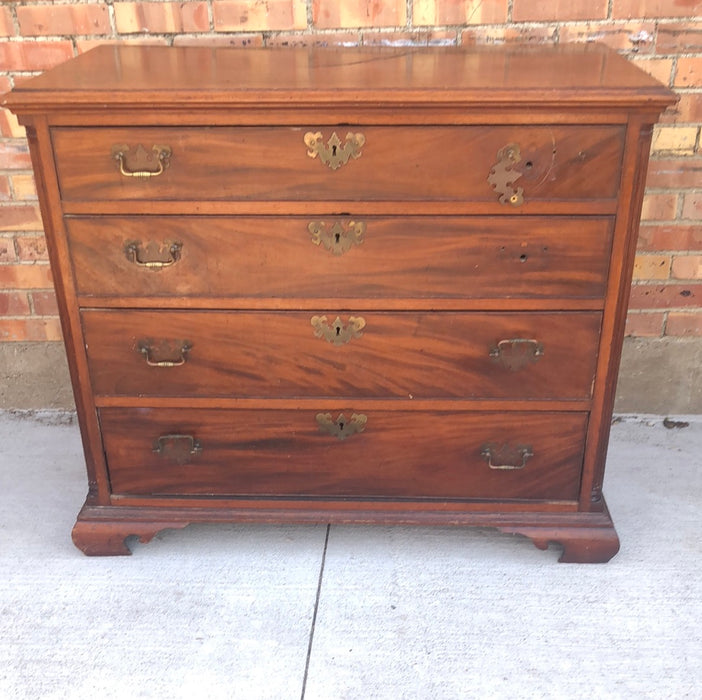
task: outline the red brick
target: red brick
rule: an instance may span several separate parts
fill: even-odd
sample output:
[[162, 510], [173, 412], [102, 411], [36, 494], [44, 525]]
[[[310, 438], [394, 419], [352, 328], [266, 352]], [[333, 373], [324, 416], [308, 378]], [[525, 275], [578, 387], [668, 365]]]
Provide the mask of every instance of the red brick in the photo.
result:
[[662, 312], [640, 312], [630, 311], [627, 316], [626, 320], [625, 333], [627, 336], [648, 337], [660, 337], [663, 333], [663, 325], [666, 315]]
[[676, 104], [666, 109], [660, 120], [670, 123], [687, 123], [702, 122], [702, 93], [686, 92], [677, 92], [679, 99]]
[[644, 251], [702, 251], [702, 222], [695, 225], [641, 225], [639, 232], [638, 249]]
[[214, 31], [257, 31], [303, 29], [307, 28], [307, 14], [306, 5], [303, 0], [270, 0], [264, 3], [257, 2], [253, 3], [246, 0], [236, 1], [213, 1]]
[[0, 141], [0, 170], [30, 170], [32, 165], [27, 142], [23, 139], [17, 139], [13, 140], [4, 140]]
[[688, 53], [702, 52], [702, 23], [660, 23], [657, 31], [656, 48], [656, 52], [660, 54], [677, 53]]
[[42, 224], [39, 209], [37, 205], [21, 205], [7, 206], [2, 206], [2, 217], [0, 220], [0, 231], [38, 231], [42, 230]]
[[[10, 181], [8, 176], [4, 175], [0, 175], [0, 201], [8, 201], [12, 199], [12, 195], [10, 187]], [[2, 214], [2, 210], [0, 210], [0, 217]]]
[[31, 292], [31, 296], [33, 305], [34, 313], [40, 316], [53, 316], [58, 315], [58, 308], [56, 300], [56, 294], [52, 291], [40, 292]]
[[702, 56], [697, 57], [680, 57], [678, 61], [674, 85], [681, 88], [690, 87], [702, 87]]
[[10, 90], [12, 86], [9, 76], [5, 75], [0, 75], [0, 95]]
[[553, 0], [549, 3], [542, 0], [514, 0], [513, 7], [513, 21], [517, 22], [526, 21], [562, 21], [592, 19], [606, 19], [608, 10], [608, 0], [590, 0], [586, 1], [562, 0]]
[[17, 255], [15, 249], [14, 239], [11, 237], [0, 237], [0, 263], [12, 263], [17, 261]]
[[108, 9], [105, 3], [75, 4], [59, 5], [55, 4], [32, 6], [19, 6], [16, 10], [22, 36], [73, 35], [102, 35], [109, 34], [111, 30]]
[[62, 339], [60, 324], [57, 318], [45, 318], [41, 319], [33, 318], [28, 318], [24, 319], [0, 319], [0, 342], [45, 341], [57, 341]]
[[650, 159], [647, 180], [647, 186], [652, 188], [673, 189], [696, 188], [702, 186], [702, 158], [698, 157], [690, 158], [666, 159]]
[[702, 305], [702, 284], [674, 284], [664, 285], [636, 284], [632, 286], [630, 302], [630, 309], [659, 309], [694, 307]]
[[406, 22], [406, 0], [351, 0], [347, 2], [339, 2], [335, 0], [313, 0], [312, 7], [313, 23], [315, 27], [332, 29], [341, 28], [368, 27], [391, 27], [404, 26]]
[[651, 22], [640, 22], [623, 25], [600, 22], [582, 23], [566, 24], [560, 27], [560, 42], [567, 43], [597, 42], [605, 44], [618, 51], [627, 51], [641, 55], [653, 53], [653, 38], [655, 34], [655, 24]]
[[683, 205], [682, 216], [683, 219], [702, 220], [702, 194], [698, 193], [690, 193], [685, 196]]
[[7, 37], [15, 35], [15, 29], [14, 24], [10, 10], [6, 7], [0, 7], [0, 36]]
[[125, 34], [136, 33], [168, 33], [191, 32], [204, 32], [210, 30], [207, 2], [119, 2], [114, 4], [115, 22], [117, 32]]
[[694, 15], [699, 7], [699, 0], [613, 0], [612, 19], [623, 19], [643, 17], [649, 18], [668, 17], [685, 17]]
[[425, 46], [448, 45], [455, 45], [457, 41], [457, 32], [452, 30], [444, 31], [420, 31], [394, 32], [382, 32], [380, 33], [364, 32], [363, 37], [363, 45], [368, 46], [374, 45], [389, 46]]
[[635, 65], [665, 85], [670, 85], [673, 66], [673, 60], [670, 58], [644, 58], [633, 61]]
[[20, 260], [29, 262], [44, 261], [48, 260], [48, 255], [44, 236], [16, 236], [16, 246]]
[[[264, 45], [262, 33], [254, 33], [242, 34], [238, 34], [223, 36], [208, 36], [205, 44], [209, 47], [260, 47]], [[203, 46], [203, 38], [199, 36], [188, 36], [180, 35], [173, 38], [173, 46]]]
[[557, 39], [558, 25], [543, 26], [533, 25], [526, 25], [504, 26], [496, 25], [494, 26], [482, 27], [475, 29], [466, 29], [461, 32], [461, 45], [470, 46], [492, 45], [496, 44], [513, 43], [534, 44], [555, 43]]
[[666, 324], [665, 335], [669, 336], [684, 337], [697, 337], [702, 336], [702, 310], [695, 312], [669, 312], [668, 319]]
[[671, 277], [682, 280], [695, 280], [702, 279], [702, 255], [680, 255], [673, 258], [671, 270]]
[[0, 316], [20, 316], [29, 315], [30, 309], [26, 293], [20, 292], [10, 292], [0, 291]]
[[413, 22], [415, 26], [452, 25], [471, 25], [500, 24], [507, 21], [508, 11], [508, 5], [507, 0], [413, 0]]
[[11, 71], [42, 71], [60, 64], [73, 57], [73, 44], [69, 41], [22, 41], [18, 42], [0, 42], [0, 65], [5, 66]]
[[24, 174], [18, 173], [13, 175], [11, 179], [12, 183], [12, 189], [15, 200], [37, 200], [37, 194], [35, 182], [32, 174], [30, 173]]
[[9, 289], [49, 289], [53, 287], [51, 274], [49, 266], [45, 264], [10, 264], [8, 265], [0, 265], [0, 288]]
[[633, 278], [636, 280], [655, 280], [668, 279], [670, 270], [671, 260], [671, 255], [666, 255], [638, 254], [636, 257], [633, 270]]
[[642, 220], [663, 221], [671, 220], [675, 219], [678, 199], [676, 194], [669, 193], [659, 194], [646, 194], [644, 198], [642, 216]]

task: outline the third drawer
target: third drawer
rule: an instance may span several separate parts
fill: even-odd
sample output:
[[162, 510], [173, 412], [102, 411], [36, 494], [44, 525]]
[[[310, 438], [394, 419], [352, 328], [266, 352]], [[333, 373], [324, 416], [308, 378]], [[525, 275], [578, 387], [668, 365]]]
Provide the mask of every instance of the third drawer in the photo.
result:
[[324, 309], [314, 312], [84, 310], [81, 314], [94, 393], [109, 396], [348, 397], [556, 399], [589, 399], [596, 367], [601, 314], [597, 312], [538, 313], [534, 312], [351, 312]]

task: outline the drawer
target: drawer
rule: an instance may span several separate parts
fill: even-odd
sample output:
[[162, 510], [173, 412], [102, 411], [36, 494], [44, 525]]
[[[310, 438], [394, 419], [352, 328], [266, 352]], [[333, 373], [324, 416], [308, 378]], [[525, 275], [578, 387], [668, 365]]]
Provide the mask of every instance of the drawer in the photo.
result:
[[595, 370], [601, 316], [598, 312], [546, 313], [365, 312], [358, 314], [325, 309], [315, 312], [268, 312], [84, 310], [82, 317], [93, 389], [98, 395], [149, 396], [323, 397], [448, 397], [542, 399], [589, 399]]
[[267, 496], [386, 497], [460, 499], [529, 499], [572, 500], [577, 498], [588, 415], [581, 413], [475, 413], [464, 411], [382, 411], [360, 404], [332, 410], [244, 410], [121, 408], [101, 409], [100, 418], [112, 490], [116, 494]]
[[127, 296], [170, 297], [174, 296], [336, 299], [365, 297], [382, 298], [601, 298], [605, 291], [612, 235], [612, 219], [602, 218], [487, 217], [364, 217], [351, 219], [347, 217], [105, 217], [93, 218], [65, 218], [79, 294], [94, 297]]
[[[389, 127], [375, 126], [313, 127], [55, 128], [52, 135], [61, 193], [63, 200], [153, 200], [413, 201], [431, 200], [497, 202], [500, 196], [488, 180], [494, 167], [499, 190], [512, 191], [504, 182], [516, 180], [525, 201], [614, 199], [617, 193], [623, 149], [624, 126], [461, 126]], [[338, 153], [344, 150], [346, 133], [363, 134], [363, 145], [343, 164], [333, 169], [318, 156], [310, 157], [305, 135], [320, 132], [323, 144], [327, 146], [335, 133], [343, 143], [336, 148]], [[510, 144], [518, 147], [519, 153], [505, 150]], [[148, 177], [133, 176], [148, 172]]]

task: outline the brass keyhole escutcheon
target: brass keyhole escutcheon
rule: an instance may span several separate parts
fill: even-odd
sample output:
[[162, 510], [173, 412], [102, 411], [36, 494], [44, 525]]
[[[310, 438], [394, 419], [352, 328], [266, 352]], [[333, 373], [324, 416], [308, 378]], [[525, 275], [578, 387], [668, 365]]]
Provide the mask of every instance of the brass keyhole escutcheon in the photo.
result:
[[[519, 206], [524, 203], [523, 187], [517, 187], [513, 184], [523, 175], [515, 168], [522, 160], [520, 148], [517, 144], [509, 144], [497, 152], [497, 162], [493, 165], [487, 178], [488, 182], [499, 196], [499, 203], [504, 204], [509, 204], [513, 206]], [[532, 161], [528, 161], [528, 168], [533, 165]]]
[[320, 161], [332, 170], [336, 170], [347, 163], [351, 158], [356, 159], [361, 157], [361, 149], [365, 142], [365, 136], [361, 133], [347, 132], [343, 144], [336, 132], [332, 133], [326, 144], [323, 141], [323, 136], [321, 132], [306, 132], [304, 136], [304, 142], [308, 149], [307, 155], [313, 159], [319, 157]]
[[367, 421], [367, 415], [353, 413], [348, 421], [342, 412], [335, 421], [330, 413], [318, 413], [315, 418], [321, 432], [323, 432], [340, 440], [344, 440], [353, 435], [364, 431]]
[[348, 223], [337, 221], [330, 225], [323, 221], [313, 221], [308, 224], [308, 229], [313, 243], [318, 246], [322, 246], [334, 255], [339, 256], [347, 252], [354, 246], [359, 246], [363, 243], [367, 225], [361, 221], [349, 221]]
[[328, 324], [327, 316], [313, 316], [310, 321], [313, 328], [315, 337], [322, 338], [335, 345], [342, 345], [362, 336], [362, 329], [366, 326], [365, 318], [350, 316], [346, 326], [338, 315], [331, 325]]

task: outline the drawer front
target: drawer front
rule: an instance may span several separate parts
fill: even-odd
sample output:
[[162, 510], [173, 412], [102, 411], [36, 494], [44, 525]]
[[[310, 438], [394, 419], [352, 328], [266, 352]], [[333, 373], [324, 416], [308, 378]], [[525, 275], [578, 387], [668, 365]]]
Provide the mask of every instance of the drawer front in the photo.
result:
[[[523, 189], [524, 201], [613, 199], [617, 193], [623, 148], [624, 126], [517, 126], [401, 127], [355, 126], [351, 127], [279, 127], [117, 128], [53, 129], [52, 136], [63, 200], [187, 200], [418, 201], [427, 200], [497, 202], [500, 196], [513, 191], [506, 183], [516, 180], [515, 171], [521, 173], [515, 185]], [[343, 143], [347, 132], [363, 134], [363, 144], [345, 163], [333, 169], [318, 155], [310, 158], [304, 135], [321, 131], [323, 144], [327, 145], [335, 132]], [[504, 151], [509, 145], [516, 145], [519, 151]]]
[[604, 218], [480, 217], [349, 218], [315, 217], [286, 217], [130, 217], [66, 218], [66, 223], [79, 294], [90, 296], [185, 296], [330, 299], [357, 298], [602, 298], [605, 290], [612, 234], [612, 220]]
[[517, 413], [481, 414], [451, 410], [435, 412], [401, 411], [382, 412], [361, 404], [330, 411], [238, 410], [123, 408], [101, 409], [100, 416], [112, 489], [115, 494], [268, 496], [383, 497], [474, 499], [530, 499], [573, 500], [578, 493], [587, 419], [584, 413]]
[[98, 395], [285, 397], [403, 397], [538, 398], [589, 399], [595, 368], [601, 315], [596, 312], [554, 313], [459, 313], [375, 312], [356, 314], [326, 309], [317, 313], [281, 312], [218, 312], [86, 310], [82, 316], [93, 388]]

